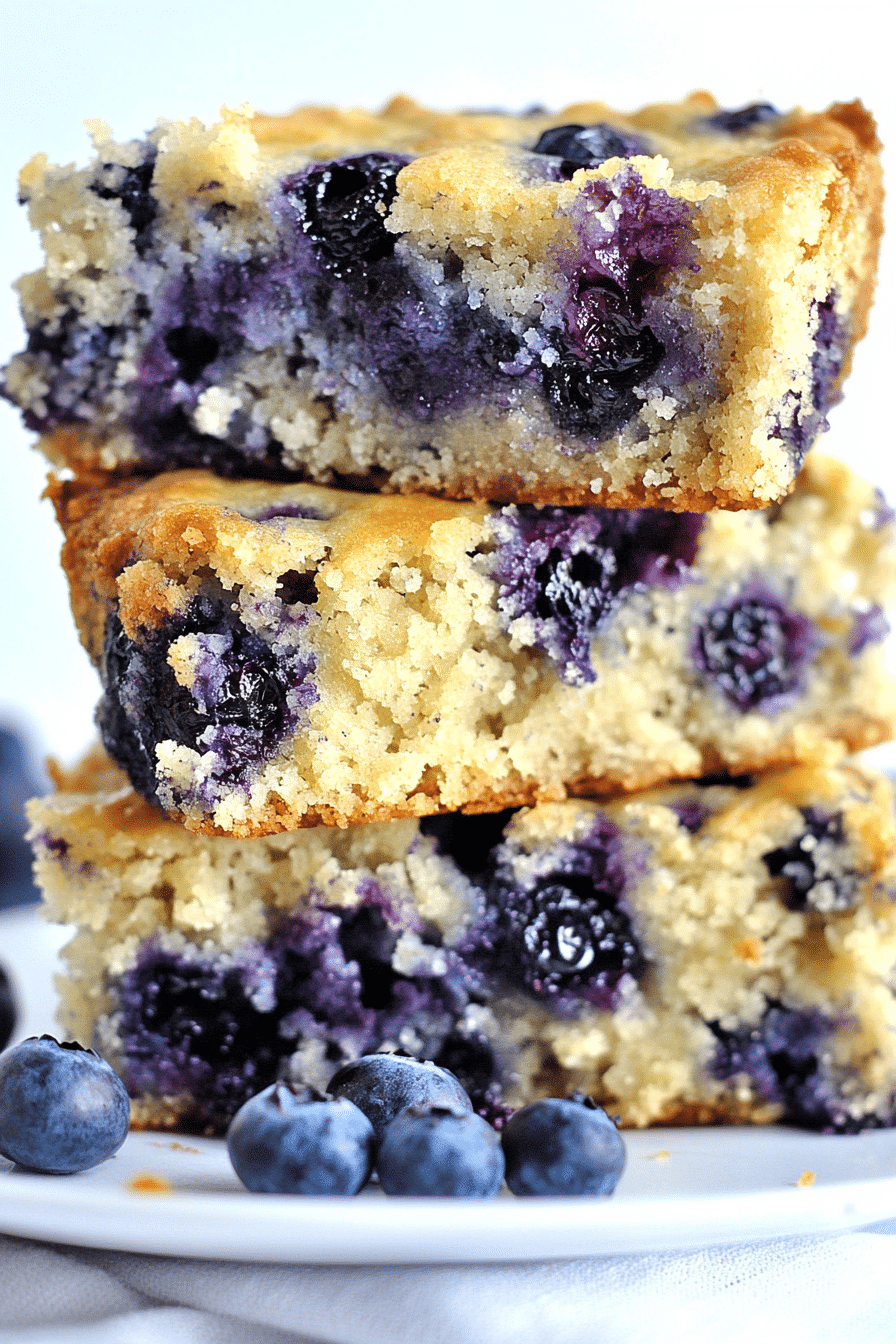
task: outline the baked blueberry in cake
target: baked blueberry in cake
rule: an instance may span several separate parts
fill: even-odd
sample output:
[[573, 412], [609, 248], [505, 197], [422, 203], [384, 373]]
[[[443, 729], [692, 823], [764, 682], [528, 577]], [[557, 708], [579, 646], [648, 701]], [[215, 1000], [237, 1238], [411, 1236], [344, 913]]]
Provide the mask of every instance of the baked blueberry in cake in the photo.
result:
[[239, 835], [461, 810], [485, 812], [571, 793], [609, 792], [722, 770], [737, 774], [797, 760], [825, 759], [884, 740], [893, 731], [894, 685], [883, 663], [881, 640], [894, 577], [894, 526], [877, 492], [840, 464], [813, 454], [790, 498], [766, 510], [699, 514], [557, 506], [503, 506], [340, 491], [312, 485], [225, 481], [204, 471], [184, 471], [97, 489], [80, 482], [58, 482], [51, 488], [67, 538], [63, 554], [80, 634], [103, 679], [98, 721], [106, 747], [142, 794], [197, 831]]
[[844, 1133], [894, 1123], [896, 1086], [896, 831], [890, 782], [855, 765], [797, 767], [734, 782], [690, 781], [604, 801], [568, 800], [485, 818], [457, 814], [242, 839], [195, 835], [140, 799], [100, 751], [72, 771], [57, 774], [58, 793], [31, 805], [31, 839], [50, 918], [77, 927], [64, 955], [61, 1018], [65, 1031], [92, 1043], [114, 1063], [130, 1091], [136, 1124], [220, 1133], [243, 1100], [280, 1077], [320, 1089], [347, 1063], [376, 1051], [403, 1051], [451, 1069], [469, 1092], [477, 1112], [493, 1120], [540, 1096], [585, 1091], [629, 1125], [783, 1121]]
[[46, 251], [46, 266], [18, 283], [28, 342], [3, 373], [3, 387], [54, 461], [88, 474], [206, 467], [222, 475], [295, 479], [516, 503], [670, 507], [679, 510], [760, 507], [787, 494], [839, 391], [870, 306], [881, 223], [879, 148], [871, 118], [859, 104], [837, 104], [824, 113], [778, 112], [763, 103], [729, 111], [701, 94], [628, 115], [595, 103], [517, 116], [437, 113], [397, 98], [380, 115], [312, 107], [278, 118], [228, 110], [216, 125], [161, 123], [146, 139], [117, 144], [104, 124], [93, 125], [96, 156], [86, 168], [56, 167], [39, 154], [22, 172], [21, 192]]

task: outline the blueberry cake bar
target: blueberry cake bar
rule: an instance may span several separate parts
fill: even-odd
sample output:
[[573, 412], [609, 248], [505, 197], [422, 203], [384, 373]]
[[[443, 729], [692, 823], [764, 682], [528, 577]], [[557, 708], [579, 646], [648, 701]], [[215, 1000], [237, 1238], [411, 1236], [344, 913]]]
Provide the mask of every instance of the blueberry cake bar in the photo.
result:
[[567, 800], [494, 816], [457, 814], [244, 839], [196, 836], [145, 803], [99, 752], [59, 782], [57, 795], [31, 804], [31, 836], [50, 919], [77, 926], [61, 981], [63, 1030], [107, 1054], [129, 1086], [137, 1125], [216, 1132], [248, 1096], [280, 1076], [323, 1086], [342, 1063], [377, 1049], [402, 1049], [451, 1067], [489, 1119], [536, 1097], [582, 1088], [622, 1117], [625, 1124], [789, 1121], [819, 1129], [852, 1131], [896, 1122], [896, 835], [891, 784], [854, 766], [796, 767], [752, 780], [686, 782], [609, 801]]
[[99, 488], [71, 480], [50, 485], [66, 538], [63, 555], [81, 638], [101, 674], [104, 692], [97, 719], [107, 748], [140, 792], [196, 831], [248, 836], [314, 824], [342, 824], [448, 811], [488, 811], [574, 793], [604, 793], [724, 770], [736, 773], [854, 750], [888, 738], [896, 718], [896, 688], [883, 663], [884, 610], [896, 579], [896, 526], [880, 495], [838, 462], [812, 454], [791, 497], [763, 511], [706, 513], [446, 502], [429, 496], [371, 495], [300, 483], [232, 482], [195, 469]]
[[93, 126], [97, 154], [87, 168], [57, 167], [40, 154], [22, 171], [21, 192], [45, 247], [46, 265], [19, 283], [28, 346], [4, 370], [3, 387], [53, 459], [83, 473], [205, 467], [222, 474], [544, 505], [653, 506], [693, 511], [763, 506], [786, 495], [839, 390], [871, 302], [881, 221], [879, 146], [871, 119], [858, 103], [780, 114], [766, 103], [725, 111], [706, 93], [625, 115], [597, 102], [521, 115], [445, 114], [397, 98], [379, 115], [312, 107], [278, 118], [225, 110], [218, 125], [162, 123], [145, 140], [116, 144], [105, 124]]

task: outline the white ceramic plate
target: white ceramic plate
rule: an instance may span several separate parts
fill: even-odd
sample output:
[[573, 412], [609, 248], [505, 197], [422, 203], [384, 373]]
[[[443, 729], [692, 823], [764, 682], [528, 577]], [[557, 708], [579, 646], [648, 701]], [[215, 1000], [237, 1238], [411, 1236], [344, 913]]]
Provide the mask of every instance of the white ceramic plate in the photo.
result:
[[[230, 1167], [223, 1142], [149, 1133], [132, 1133], [117, 1156], [93, 1171], [67, 1177], [41, 1176], [20, 1171], [0, 1159], [0, 1232], [72, 1244], [213, 1259], [332, 1264], [444, 1263], [526, 1260], [665, 1250], [853, 1228], [896, 1216], [896, 1131], [879, 1131], [853, 1137], [816, 1135], [782, 1128], [716, 1128], [626, 1132], [628, 1165], [615, 1195], [607, 1200], [517, 1200], [507, 1194], [494, 1201], [390, 1200], [372, 1188], [356, 1199], [332, 1200], [253, 1195], [243, 1189]], [[0, 957], [12, 971], [24, 1010], [19, 1036], [52, 1029], [52, 967], [62, 933], [42, 927], [32, 910], [0, 916]]]

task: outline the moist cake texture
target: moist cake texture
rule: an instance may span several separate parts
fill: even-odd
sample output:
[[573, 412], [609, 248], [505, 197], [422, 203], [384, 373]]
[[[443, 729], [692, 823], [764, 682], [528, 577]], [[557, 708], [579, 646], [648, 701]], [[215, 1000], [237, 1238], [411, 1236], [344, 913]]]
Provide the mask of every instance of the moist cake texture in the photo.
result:
[[730, 112], [699, 94], [627, 115], [599, 103], [514, 115], [433, 113], [399, 97], [379, 115], [310, 106], [282, 118], [231, 110], [216, 124], [163, 122], [145, 140], [116, 144], [104, 124], [93, 125], [97, 155], [85, 169], [53, 166], [40, 154], [22, 171], [21, 192], [46, 252], [46, 266], [18, 283], [29, 341], [3, 373], [3, 387], [53, 460], [84, 474], [205, 466], [220, 474], [315, 481], [506, 502], [707, 509], [760, 507], [787, 494], [838, 393], [870, 306], [881, 223], [879, 147], [871, 119], [859, 104], [836, 104], [825, 113], [778, 112], [763, 103]]
[[528, 1100], [580, 1088], [628, 1124], [786, 1121], [841, 1133], [894, 1123], [896, 1083], [896, 837], [890, 782], [854, 766], [794, 768], [752, 780], [679, 784], [610, 801], [568, 800], [495, 816], [450, 816], [348, 827], [324, 827], [247, 840], [193, 835], [139, 799], [100, 752], [58, 781], [57, 795], [31, 804], [31, 837], [50, 918], [78, 927], [63, 955], [61, 1022], [67, 1034], [92, 1043], [114, 1063], [131, 1093], [136, 1124], [219, 1133], [244, 1099], [280, 1076], [322, 1087], [342, 1063], [377, 1049], [403, 1049], [456, 1071], [480, 1112], [495, 1121]]
[[308, 485], [230, 482], [187, 470], [98, 490], [74, 481], [50, 487], [66, 537], [63, 557], [81, 638], [103, 677], [104, 694], [97, 716], [105, 744], [140, 792], [196, 831], [248, 836], [322, 822], [336, 825], [447, 811], [485, 811], [577, 793], [610, 792], [724, 770], [738, 773], [801, 760], [829, 760], [892, 735], [896, 701], [881, 649], [894, 579], [894, 521], [879, 493], [840, 464], [813, 453], [789, 499], [764, 511], [707, 514], [451, 503], [433, 498], [365, 495]]

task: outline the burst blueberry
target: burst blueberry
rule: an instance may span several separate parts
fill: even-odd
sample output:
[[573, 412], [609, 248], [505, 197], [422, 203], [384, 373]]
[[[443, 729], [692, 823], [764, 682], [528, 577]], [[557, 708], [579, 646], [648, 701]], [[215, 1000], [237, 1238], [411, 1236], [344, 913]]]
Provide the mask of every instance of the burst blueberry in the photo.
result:
[[707, 1067], [710, 1075], [725, 1081], [741, 1073], [751, 1079], [760, 1098], [781, 1108], [782, 1120], [816, 1130], [847, 1133], [856, 1132], [864, 1126], [850, 1112], [849, 1079], [838, 1078], [831, 1066], [829, 1043], [836, 1026], [824, 1013], [814, 1008], [792, 1008], [778, 1000], [769, 1000], [763, 1015], [754, 1025], [744, 1025], [734, 1030], [724, 1029], [718, 1021], [707, 1023], [718, 1043]]
[[0, 1057], [0, 1154], [23, 1167], [51, 1174], [67, 1174], [92, 1168], [113, 1155], [120, 1148], [128, 1132], [131, 1106], [124, 1086], [109, 1064], [95, 1052], [74, 1042], [59, 1042], [49, 1035], [25, 1039]]
[[613, 1192], [623, 1172], [626, 1156], [624, 1143], [613, 1121], [591, 1098], [575, 1093], [569, 1100], [550, 1098], [531, 1103], [513, 1114], [504, 1127], [501, 1138], [505, 1159], [507, 1183], [513, 1194], [520, 1196], [608, 1196]]
[[[272, 647], [238, 620], [224, 603], [199, 596], [183, 614], [138, 641], [126, 634], [116, 613], [107, 622], [104, 656], [104, 696], [96, 716], [108, 751], [129, 774], [136, 788], [150, 800], [156, 797], [156, 745], [168, 739], [194, 750], [211, 753], [212, 768], [203, 786], [210, 798], [221, 785], [245, 780], [268, 759], [303, 707], [314, 702], [317, 692], [311, 677], [314, 659], [293, 646], [277, 656]], [[196, 671], [192, 687], [183, 686], [176, 678], [167, 656], [172, 641], [184, 635], [195, 636]], [[308, 622], [308, 608], [289, 612], [283, 607], [283, 620], [297, 624]]]
[[773, 594], [757, 588], [708, 611], [696, 635], [694, 655], [698, 667], [739, 710], [745, 711], [762, 708], [768, 713], [801, 686], [806, 667], [817, 647], [817, 633], [811, 621], [789, 607]]
[[322, 1196], [352, 1196], [366, 1184], [373, 1168], [374, 1134], [369, 1121], [353, 1103], [345, 1098], [331, 1099], [313, 1089], [279, 1081], [245, 1103], [236, 1114], [227, 1132], [228, 1155], [240, 1180], [253, 1192]]
[[499, 544], [494, 569], [499, 586], [499, 610], [509, 621], [525, 615], [534, 619], [535, 643], [554, 661], [563, 680], [576, 685], [596, 680], [591, 658], [591, 640], [603, 620], [612, 612], [621, 593], [639, 584], [653, 584], [672, 589], [680, 584], [695, 559], [703, 515], [673, 513], [659, 510], [529, 508], [521, 505], [515, 512], [499, 515], [493, 524]]
[[471, 962], [509, 986], [548, 1001], [556, 1013], [574, 1015], [585, 1001], [605, 1010], [615, 1009], [623, 980], [641, 976], [646, 962], [624, 899], [629, 882], [617, 828], [607, 816], [598, 817], [589, 835], [577, 843], [557, 844], [547, 855], [540, 873], [528, 879], [518, 876], [515, 847], [510, 842], [496, 851], [494, 870], [484, 880], [482, 914], [471, 928], [462, 950]]
[[491, 1198], [498, 1194], [504, 1174], [504, 1160], [498, 1135], [486, 1121], [465, 1108], [449, 1105], [422, 1104], [408, 1106], [389, 1124], [378, 1152], [376, 1166], [382, 1188], [387, 1195]]
[[317, 166], [305, 175], [286, 181], [285, 190], [302, 217], [302, 226], [327, 268], [339, 278], [345, 278], [374, 261], [392, 255], [397, 237], [386, 230], [384, 220], [397, 192], [396, 177], [408, 159], [396, 155], [370, 153]]
[[329, 1090], [335, 1096], [343, 1096], [354, 1102], [368, 1117], [376, 1133], [377, 1141], [381, 1142], [388, 1126], [399, 1113], [412, 1104], [441, 1106], [464, 1112], [472, 1110], [469, 1097], [453, 1074], [429, 1061], [421, 1061], [411, 1057], [385, 1053], [365, 1056], [343, 1067], [330, 1079]]
[[817, 808], [801, 809], [805, 827], [790, 843], [768, 852], [762, 856], [770, 875], [782, 879], [782, 896], [788, 908], [801, 911], [813, 909], [828, 913], [851, 908], [856, 902], [860, 881], [859, 873], [848, 865], [846, 839], [842, 813], [829, 813]]

